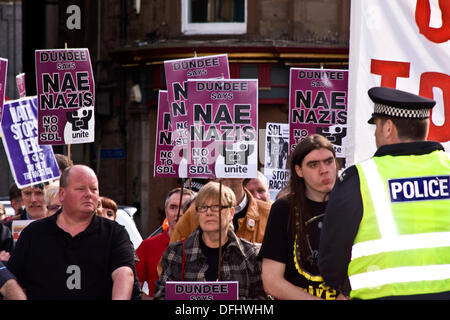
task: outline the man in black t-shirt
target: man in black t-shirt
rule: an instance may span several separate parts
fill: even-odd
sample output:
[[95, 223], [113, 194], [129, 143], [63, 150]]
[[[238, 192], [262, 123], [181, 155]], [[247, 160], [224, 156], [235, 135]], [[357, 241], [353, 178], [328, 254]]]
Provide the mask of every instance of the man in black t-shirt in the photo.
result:
[[14, 252], [9, 261], [8, 268], [16, 276], [19, 284], [25, 289], [28, 299], [68, 299], [72, 300], [83, 299], [121, 299], [140, 298], [139, 287], [135, 271], [133, 246], [125, 229], [120, 225], [113, 221], [100, 217], [95, 214], [99, 197], [98, 180], [93, 170], [86, 166], [80, 165], [75, 165], [64, 170], [61, 177], [59, 197], [63, 208], [52, 216], [35, 221], [22, 231]]
[[302, 140], [296, 147], [291, 156], [289, 189], [288, 194], [273, 203], [267, 224], [261, 249], [259, 254], [262, 259], [262, 276], [265, 292], [276, 299], [285, 300], [310, 299], [322, 299], [331, 300], [344, 298], [335, 291], [325, 287], [317, 265], [317, 259], [322, 221], [327, 203], [327, 198], [335, 183], [337, 170], [333, 145], [327, 139], [320, 135], [314, 134]]

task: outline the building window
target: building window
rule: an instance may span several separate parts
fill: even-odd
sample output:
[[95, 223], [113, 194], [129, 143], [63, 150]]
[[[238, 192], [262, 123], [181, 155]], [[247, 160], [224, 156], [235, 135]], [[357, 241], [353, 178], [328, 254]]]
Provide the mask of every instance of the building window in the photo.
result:
[[247, 30], [246, 22], [247, 20], [247, 0], [182, 0], [182, 32], [187, 35], [202, 34], [245, 34]]

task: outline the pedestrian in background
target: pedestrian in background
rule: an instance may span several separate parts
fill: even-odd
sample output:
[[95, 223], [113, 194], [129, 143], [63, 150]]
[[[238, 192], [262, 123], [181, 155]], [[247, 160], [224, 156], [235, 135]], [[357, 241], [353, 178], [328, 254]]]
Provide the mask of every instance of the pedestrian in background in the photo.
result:
[[113, 221], [117, 220], [116, 219], [118, 207], [115, 201], [110, 198], [106, 197], [101, 197], [101, 206], [102, 204], [101, 211], [101, 216], [102, 216]]
[[59, 199], [59, 181], [55, 181], [46, 186], [45, 189], [44, 194], [44, 198], [46, 203], [47, 211], [47, 216], [50, 216], [54, 214], [60, 209], [61, 209], [61, 203]]
[[[181, 188], [175, 188], [168, 192], [165, 201], [164, 209], [166, 218], [168, 222], [168, 228], [161, 233], [145, 240], [141, 243], [136, 252], [139, 260], [136, 263], [136, 268], [141, 287], [143, 286], [144, 282], [147, 282], [148, 288], [148, 295], [142, 295], [143, 299], [152, 298], [155, 290], [155, 283], [158, 279], [159, 275], [157, 270], [158, 264], [164, 252], [168, 247], [171, 233], [177, 222], [177, 218], [183, 216], [184, 212], [183, 208], [185, 204], [195, 198], [196, 194], [195, 192], [189, 189], [183, 189], [183, 192], [181, 196]], [[180, 196], [181, 198], [181, 209], [180, 206]]]

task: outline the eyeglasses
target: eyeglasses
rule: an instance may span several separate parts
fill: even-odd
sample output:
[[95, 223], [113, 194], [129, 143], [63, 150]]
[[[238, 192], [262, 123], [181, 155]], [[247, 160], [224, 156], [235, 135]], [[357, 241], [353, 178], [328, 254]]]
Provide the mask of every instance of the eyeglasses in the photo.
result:
[[60, 209], [62, 207], [59, 205], [49, 205], [51, 206], [47, 206], [47, 210], [50, 211], [56, 211]]
[[197, 211], [201, 213], [205, 213], [209, 208], [211, 211], [212, 212], [219, 212], [219, 210], [221, 210], [225, 208], [231, 208], [231, 206], [221, 206], [217, 205], [205, 206], [206, 205], [198, 207], [197, 206]]

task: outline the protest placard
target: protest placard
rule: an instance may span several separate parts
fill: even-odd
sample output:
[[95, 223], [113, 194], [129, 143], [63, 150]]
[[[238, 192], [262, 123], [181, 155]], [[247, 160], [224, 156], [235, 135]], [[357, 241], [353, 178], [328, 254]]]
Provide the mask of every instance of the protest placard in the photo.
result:
[[88, 49], [54, 49], [52, 50], [36, 50], [35, 54], [36, 64], [36, 77], [38, 101], [38, 122], [39, 144], [50, 144], [54, 145], [88, 143], [95, 140], [95, 116], [94, 112], [95, 100], [95, 87], [90, 57]]
[[19, 96], [19, 98], [23, 98], [26, 97], [26, 90], [25, 77], [25, 73], [21, 73], [16, 76], [16, 83]]
[[[188, 92], [187, 83], [188, 79], [222, 78], [229, 79], [229, 72], [228, 57], [225, 53], [220, 55], [216, 55], [183, 59], [165, 61], [164, 64], [169, 105], [171, 116], [173, 130], [172, 135], [174, 146], [186, 146], [188, 142], [188, 126], [187, 128], [188, 114], [187, 106]], [[185, 163], [184, 160], [180, 171], [179, 163], [175, 163], [174, 170], [178, 173], [179, 177], [186, 177]], [[185, 150], [180, 152], [187, 154]]]
[[238, 281], [204, 281], [200, 282], [186, 281], [166, 281], [166, 300], [238, 300], [239, 288]]
[[0, 122], [1, 124], [2, 116], [3, 106], [5, 98], [6, 83], [7, 73], [8, 60], [6, 59], [0, 58]]
[[13, 241], [16, 242], [20, 236], [21, 232], [32, 222], [35, 221], [31, 219], [29, 220], [12, 220], [12, 226], [11, 226], [13, 237]]
[[287, 162], [289, 151], [289, 123], [274, 123], [268, 122], [266, 125], [265, 155], [264, 174], [268, 180], [270, 196], [271, 201], [275, 201], [276, 196], [288, 183], [290, 174], [287, 168]]
[[258, 79], [228, 79], [220, 80], [202, 79], [190, 80], [188, 82], [188, 103], [190, 112], [188, 121], [190, 146], [188, 154], [188, 178], [257, 178], [257, 141], [258, 119]]
[[171, 117], [168, 100], [168, 92], [165, 90], [159, 90], [158, 97], [158, 107], [157, 120], [156, 139], [155, 146], [154, 175], [155, 177], [178, 178], [178, 173], [174, 168], [179, 166], [174, 163], [172, 132], [172, 126]]
[[27, 97], [18, 100], [8, 101], [4, 104], [3, 120], [1, 124], [2, 134], [2, 140], [13, 176], [18, 187], [20, 188], [57, 179], [60, 175], [58, 166], [53, 151], [52, 146], [46, 145], [39, 145], [37, 135], [37, 97]]
[[290, 137], [290, 153], [303, 138], [315, 133], [323, 135], [331, 141], [336, 151], [336, 157], [345, 158], [345, 146], [347, 127], [347, 106], [348, 74], [348, 70], [330, 69], [290, 68], [289, 113]]

